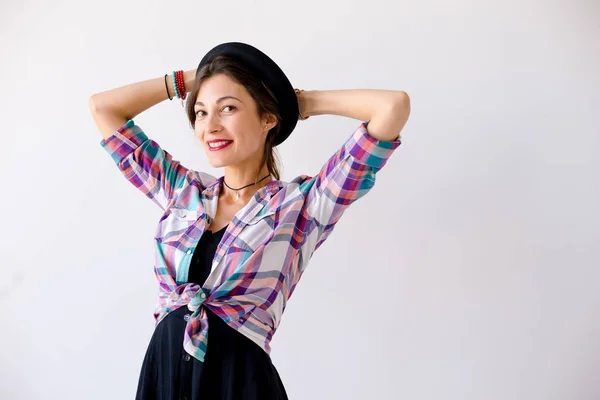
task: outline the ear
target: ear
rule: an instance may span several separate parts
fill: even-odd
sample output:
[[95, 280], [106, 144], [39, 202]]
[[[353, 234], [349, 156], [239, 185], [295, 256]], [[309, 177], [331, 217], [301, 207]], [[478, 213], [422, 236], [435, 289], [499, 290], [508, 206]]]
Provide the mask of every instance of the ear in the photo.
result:
[[269, 113], [263, 117], [262, 122], [262, 126], [265, 127], [265, 125], [269, 125], [267, 127], [267, 131], [271, 129], [277, 125], [278, 121], [277, 117], [273, 114]]

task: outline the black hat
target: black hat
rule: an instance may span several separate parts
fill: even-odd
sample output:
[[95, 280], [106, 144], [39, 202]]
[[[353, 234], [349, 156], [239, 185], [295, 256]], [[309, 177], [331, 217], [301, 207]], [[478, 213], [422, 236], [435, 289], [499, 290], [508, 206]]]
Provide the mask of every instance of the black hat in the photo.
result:
[[215, 57], [219, 55], [227, 55], [241, 62], [261, 79], [274, 95], [278, 103], [278, 110], [281, 116], [279, 132], [275, 140], [275, 145], [281, 144], [293, 131], [297, 123], [299, 115], [299, 109], [298, 100], [294, 89], [287, 77], [277, 64], [269, 57], [261, 51], [250, 45], [239, 42], [229, 42], [218, 45], [209, 51], [202, 59], [197, 69], [197, 74], [202, 67], [208, 63]]

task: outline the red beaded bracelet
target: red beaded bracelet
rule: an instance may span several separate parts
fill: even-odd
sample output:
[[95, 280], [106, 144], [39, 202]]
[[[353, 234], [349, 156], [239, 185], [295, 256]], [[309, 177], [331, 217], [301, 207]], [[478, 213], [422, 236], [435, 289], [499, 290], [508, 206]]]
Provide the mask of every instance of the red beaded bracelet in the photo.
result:
[[184, 74], [183, 70], [179, 70], [177, 71], [176, 72], [176, 83], [179, 94], [182, 101], [186, 99], [187, 94], [185, 86], [184, 78]]

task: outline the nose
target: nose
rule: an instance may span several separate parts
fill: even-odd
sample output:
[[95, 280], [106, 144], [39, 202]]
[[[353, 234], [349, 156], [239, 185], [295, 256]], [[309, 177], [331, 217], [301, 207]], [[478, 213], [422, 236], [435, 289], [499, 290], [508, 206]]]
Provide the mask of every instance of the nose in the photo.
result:
[[217, 115], [215, 117], [213, 113], [206, 118], [205, 119], [205, 129], [206, 133], [213, 133], [218, 131], [221, 129], [221, 125]]

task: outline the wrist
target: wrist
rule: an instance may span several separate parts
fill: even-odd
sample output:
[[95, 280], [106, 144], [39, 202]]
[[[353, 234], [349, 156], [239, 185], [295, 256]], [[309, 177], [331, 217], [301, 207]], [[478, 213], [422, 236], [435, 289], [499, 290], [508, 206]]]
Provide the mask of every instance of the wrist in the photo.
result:
[[318, 91], [312, 90], [307, 91], [305, 90], [298, 95], [299, 104], [300, 112], [304, 117], [309, 117], [317, 114], [315, 112], [315, 100]]
[[299, 115], [298, 116], [298, 120], [302, 121], [308, 119], [310, 115], [311, 114], [307, 114], [307, 92], [302, 89], [295, 88], [294, 90], [297, 98]]
[[191, 70], [184, 71], [184, 80], [185, 84], [186, 92], [190, 92], [192, 87], [195, 83], [196, 71], [195, 69]]

